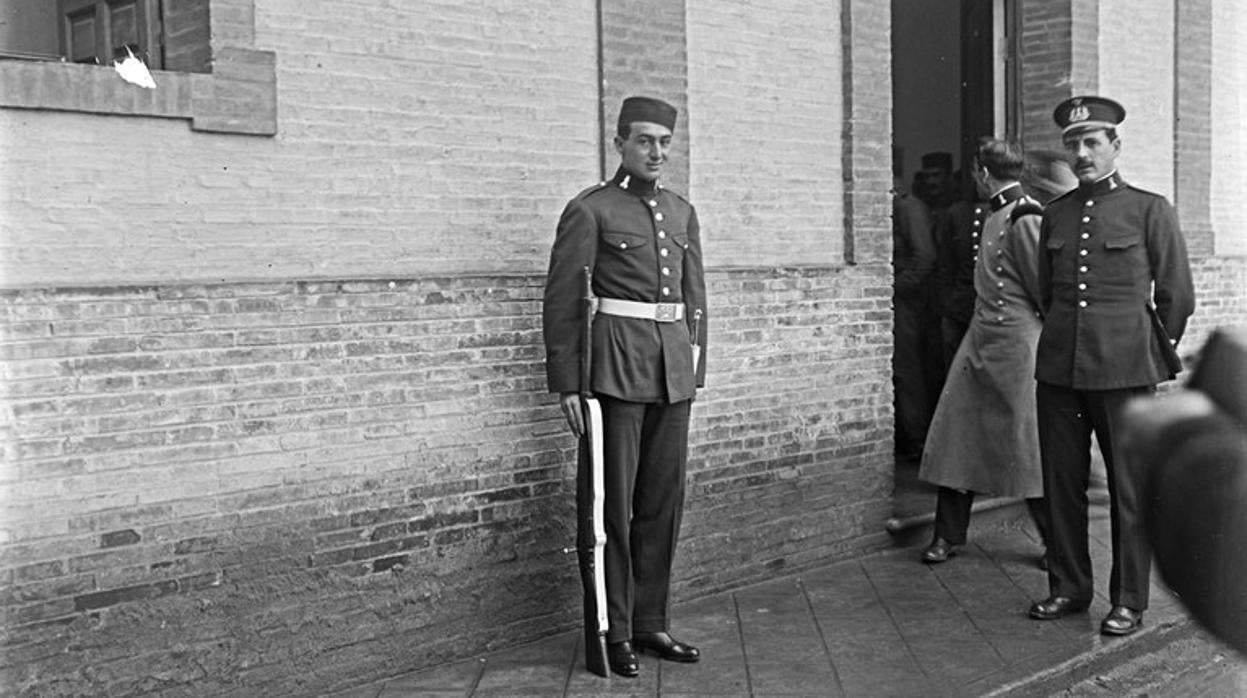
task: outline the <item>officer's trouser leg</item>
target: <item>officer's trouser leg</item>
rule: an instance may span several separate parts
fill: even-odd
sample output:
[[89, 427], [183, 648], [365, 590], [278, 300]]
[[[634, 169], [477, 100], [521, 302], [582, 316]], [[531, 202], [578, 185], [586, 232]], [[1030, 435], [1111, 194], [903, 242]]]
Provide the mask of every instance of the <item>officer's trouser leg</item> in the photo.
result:
[[1050, 536], [1050, 518], [1046, 500], [1042, 497], [1026, 498], [1026, 503], [1030, 514], [1040, 536], [1041, 543], [1047, 547]]
[[1087, 489], [1089, 480], [1091, 423], [1085, 416], [1080, 393], [1074, 390], [1039, 382], [1036, 389], [1038, 426], [1044, 491], [1049, 513], [1048, 559], [1050, 595], [1065, 596], [1081, 602], [1090, 601], [1093, 595], [1092, 569], [1088, 544], [1088, 506]]
[[1110, 498], [1112, 549], [1112, 567], [1109, 586], [1111, 604], [1142, 610], [1147, 608], [1149, 593], [1150, 549], [1146, 542], [1143, 517], [1145, 504], [1142, 495], [1145, 473], [1140, 471], [1124, 454], [1120, 442], [1123, 426], [1122, 415], [1125, 404], [1134, 397], [1154, 394], [1153, 385], [1135, 388], [1106, 391], [1088, 391], [1088, 411], [1105, 462]]
[[935, 535], [955, 545], [964, 545], [966, 541], [972, 505], [976, 494], [971, 491], [963, 491], [941, 486], [938, 489], [934, 528]]
[[608, 642], [629, 640], [634, 632], [666, 630], [671, 565], [682, 514], [690, 401], [673, 404], [657, 403], [635, 403], [600, 397], [604, 416], [606, 488], [605, 514], [607, 537], [606, 556], [609, 629]]

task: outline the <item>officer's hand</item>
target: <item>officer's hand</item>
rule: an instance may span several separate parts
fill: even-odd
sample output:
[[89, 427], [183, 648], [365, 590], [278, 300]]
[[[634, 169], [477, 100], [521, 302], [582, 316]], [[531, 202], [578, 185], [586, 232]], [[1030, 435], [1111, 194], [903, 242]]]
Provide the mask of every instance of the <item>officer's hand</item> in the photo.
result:
[[560, 394], [560, 406], [571, 431], [577, 438], [581, 437], [585, 432], [582, 403], [579, 394], [575, 392], [566, 392]]

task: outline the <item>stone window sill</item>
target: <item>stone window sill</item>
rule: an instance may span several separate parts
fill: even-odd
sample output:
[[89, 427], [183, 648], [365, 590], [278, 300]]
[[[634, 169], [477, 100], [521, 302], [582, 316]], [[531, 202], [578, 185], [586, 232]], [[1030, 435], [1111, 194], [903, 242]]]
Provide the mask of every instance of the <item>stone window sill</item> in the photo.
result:
[[277, 134], [275, 52], [243, 48], [215, 48], [212, 72], [203, 74], [162, 71], [151, 71], [158, 87], [152, 91], [124, 82], [111, 67], [55, 62], [0, 60], [0, 107], [6, 107], [189, 119], [193, 130], [212, 132], [270, 136]]

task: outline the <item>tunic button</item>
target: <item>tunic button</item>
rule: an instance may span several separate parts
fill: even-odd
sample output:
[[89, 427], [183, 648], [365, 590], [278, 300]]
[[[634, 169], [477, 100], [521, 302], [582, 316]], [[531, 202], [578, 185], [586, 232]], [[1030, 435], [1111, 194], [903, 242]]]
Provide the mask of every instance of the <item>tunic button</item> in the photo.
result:
[[973, 226], [977, 228], [978, 227], [980, 227], [981, 223], [978, 219], [973, 222]]
[[1085, 291], [1087, 288], [1087, 284], [1085, 283], [1079, 283], [1078, 287], [1080, 291]]
[[669, 296], [670, 294], [670, 289], [667, 287], [663, 287], [661, 290], [663, 296]]
[[997, 282], [997, 288], [999, 289], [1003, 289], [1005, 285], [1003, 282]]
[[665, 231], [662, 230], [658, 231], [657, 236], [661, 239], [665, 239], [666, 235]]
[[626, 249], [628, 245], [627, 244], [626, 242], [621, 242], [618, 246], [622, 249]]
[[[976, 206], [974, 210], [976, 214], [981, 214], [982, 212], [982, 207], [978, 206]], [[976, 220], [975, 223], [976, 225], [980, 222]]]
[[662, 212], [656, 212], [655, 215], [655, 219], [660, 222], [664, 220], [664, 216]]
[[1081, 234], [1081, 238], [1085, 240], [1090, 238], [1090, 234], [1085, 232]]
[[972, 232], [972, 239], [976, 239], [976, 241], [979, 237], [979, 233], [977, 231], [973, 231], [975, 232]]
[[978, 250], [979, 249], [979, 245], [976, 243], [972, 245], [972, 249], [974, 250]]
[[997, 322], [1003, 324], [1005, 319], [1003, 316], [997, 316]]
[[997, 266], [995, 269], [996, 273], [1002, 273], [1003, 271], [1003, 267], [1001, 266]]
[[1088, 271], [1088, 267], [1084, 265], [1079, 268], [1080, 273], [1087, 273]]
[[1002, 300], [997, 300], [996, 303], [998, 307], [1004, 307], [1005, 305], [1005, 301], [1001, 299]]
[[1080, 301], [1079, 302], [1079, 307], [1081, 308], [1085, 308], [1089, 305], [1088, 304], [1086, 300], [1082, 300]]
[[1083, 223], [1088, 223], [1092, 220], [1090, 216], [1085, 216], [1081, 219]]
[[1094, 202], [1093, 200], [1089, 200], [1085, 202], [1085, 207], [1090, 207], [1094, 206]]
[[996, 251], [996, 255], [999, 256], [1003, 256], [1004, 252], [1003, 249], [1001, 249]]
[[660, 255], [664, 257], [668, 256], [669, 252], [667, 248], [662, 248], [660, 251]]
[[1080, 256], [1085, 256], [1088, 254], [1088, 250], [1086, 249], [1081, 249], [1080, 252]]
[[664, 276], [669, 276], [670, 274], [670, 269], [666, 267], [663, 267], [661, 271]]
[[652, 207], [656, 207], [658, 201], [654, 200], [648, 200], [648, 205]]

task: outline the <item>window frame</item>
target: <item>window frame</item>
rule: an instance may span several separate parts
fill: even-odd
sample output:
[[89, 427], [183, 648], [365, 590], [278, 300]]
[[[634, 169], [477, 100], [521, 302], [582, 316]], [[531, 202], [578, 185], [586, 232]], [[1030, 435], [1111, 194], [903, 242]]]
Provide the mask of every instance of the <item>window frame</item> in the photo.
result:
[[158, 88], [150, 90], [121, 81], [110, 62], [96, 65], [47, 60], [24, 60], [18, 57], [0, 57], [0, 107], [65, 111], [99, 114], [188, 119], [192, 130], [211, 132], [271, 136], [277, 133], [276, 106], [276, 53], [255, 48], [254, 0], [209, 0], [211, 73], [197, 73], [151, 70]]

